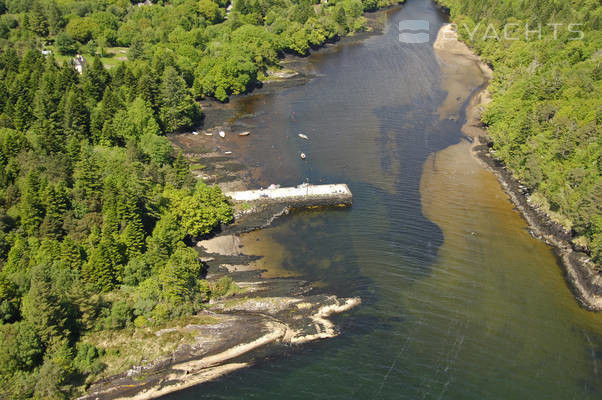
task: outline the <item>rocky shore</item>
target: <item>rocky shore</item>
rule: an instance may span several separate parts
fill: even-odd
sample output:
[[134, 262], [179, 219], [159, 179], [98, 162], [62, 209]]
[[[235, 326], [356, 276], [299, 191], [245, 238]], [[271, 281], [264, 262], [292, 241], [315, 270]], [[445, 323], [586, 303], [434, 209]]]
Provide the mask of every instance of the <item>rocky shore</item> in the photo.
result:
[[[257, 360], [282, 353], [304, 343], [336, 336], [338, 331], [334, 323], [329, 320], [330, 315], [346, 312], [361, 303], [361, 298], [341, 298], [312, 287], [311, 283], [296, 278], [286, 277], [265, 278], [263, 270], [256, 269], [252, 263], [263, 256], [243, 253], [240, 238], [242, 234], [268, 227], [278, 218], [306, 205], [317, 206], [333, 206], [332, 199], [319, 204], [314, 200], [308, 202], [260, 201], [234, 202], [235, 218], [233, 223], [223, 226], [216, 236], [196, 243], [200, 258], [207, 266], [207, 280], [214, 283], [225, 277], [232, 279], [236, 292], [209, 303], [204, 311], [194, 316], [192, 322], [155, 329], [137, 327], [134, 334], [140, 336], [139, 330], [144, 330], [148, 341], [170, 340], [173, 334], [183, 342], [173, 346], [175, 350], [129, 367], [126, 371], [105, 377], [91, 384], [81, 400], [104, 399], [152, 399], [213, 380], [232, 372], [252, 365]], [[238, 132], [245, 130], [244, 122], [231, 123], [234, 111], [227, 106], [212, 104], [213, 114], [206, 128], [193, 133], [175, 135], [170, 138], [175, 149], [188, 159], [195, 178], [210, 184], [217, 184], [224, 192], [243, 190], [257, 185], [256, 178], [262, 175], [260, 167], [247, 167], [241, 156], [242, 149], [236, 146], [248, 138], [239, 137]], [[223, 139], [218, 133], [223, 130], [227, 133]], [[294, 76], [293, 80], [302, 80], [305, 76]], [[346, 198], [340, 202], [350, 205]], [[272, 266], [276, 272], [281, 266]]]
[[264, 278], [261, 270], [253, 269], [250, 263], [259, 257], [241, 252], [240, 234], [268, 224], [284, 209], [257, 205], [254, 211], [239, 214], [236, 223], [212, 238], [198, 242], [197, 247], [202, 261], [208, 265], [207, 281], [216, 282], [224, 276], [230, 277], [237, 288], [236, 293], [210, 302], [205, 310], [195, 317], [206, 318], [204, 323], [193, 323], [154, 331], [156, 338], [176, 332], [192, 336], [192, 340], [178, 345], [176, 349], [169, 354], [133, 367], [122, 373], [107, 377], [91, 385], [81, 400], [146, 399], [152, 399], [212, 380], [242, 368], [250, 366], [258, 359], [288, 351], [294, 346], [317, 340], [335, 337], [339, 333], [334, 323], [329, 320], [330, 315], [347, 311], [361, 303], [361, 298], [340, 298], [317, 290], [304, 280], [293, 278]]
[[501, 160], [496, 159], [492, 149], [493, 143], [489, 137], [480, 119], [483, 108], [491, 100], [487, 88], [487, 84], [492, 77], [493, 71], [475, 55], [473, 51], [457, 39], [457, 34], [453, 32], [450, 25], [445, 25], [439, 32], [434, 45], [445, 62], [462, 64], [468, 61], [478, 63], [485, 79], [484, 83], [472, 95], [466, 111], [466, 122], [462, 128], [463, 133], [472, 141], [472, 152], [482, 165], [494, 174], [518, 211], [528, 223], [531, 235], [554, 247], [564, 271], [566, 279], [576, 298], [583, 307], [592, 311], [602, 311], [602, 271], [590, 260], [588, 256], [573, 245], [571, 232], [566, 231], [560, 224], [552, 220], [546, 212], [538, 208], [530, 199], [529, 190], [514, 177]]

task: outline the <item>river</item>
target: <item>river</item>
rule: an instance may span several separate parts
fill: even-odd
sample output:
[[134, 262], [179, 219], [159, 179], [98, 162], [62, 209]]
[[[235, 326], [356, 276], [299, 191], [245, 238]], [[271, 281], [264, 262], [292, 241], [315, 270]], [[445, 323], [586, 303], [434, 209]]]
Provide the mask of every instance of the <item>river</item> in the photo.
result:
[[[351, 209], [297, 212], [278, 221], [275, 226], [242, 239], [245, 247], [270, 252], [263, 265], [278, 263], [280, 273], [298, 275], [316, 283], [317, 289], [343, 296], [361, 296], [362, 306], [336, 318], [342, 336], [286, 350], [280, 355], [201, 387], [170, 395], [170, 399], [422, 399], [602, 399], [602, 315], [581, 310], [564, 280], [562, 271], [551, 248], [530, 236], [525, 221], [515, 211], [493, 175], [479, 166], [461, 132], [467, 96], [459, 95], [443, 119], [441, 111], [450, 87], [431, 46], [439, 28], [447, 19], [427, 0], [409, 0], [402, 8], [389, 12], [383, 34], [343, 42], [311, 55], [306, 61], [307, 72], [316, 76], [305, 84], [267, 94], [259, 93], [233, 100], [243, 116], [239, 122], [253, 130], [244, 149], [248, 161], [261, 168], [260, 182], [293, 185], [305, 181], [349, 184], [355, 199]], [[400, 44], [398, 22], [409, 19], [430, 21], [430, 44]], [[475, 91], [483, 81], [469, 68], [462, 79], [465, 94]], [[305, 133], [311, 140], [298, 139], [297, 133]], [[300, 151], [308, 155], [306, 162], [299, 159]]]

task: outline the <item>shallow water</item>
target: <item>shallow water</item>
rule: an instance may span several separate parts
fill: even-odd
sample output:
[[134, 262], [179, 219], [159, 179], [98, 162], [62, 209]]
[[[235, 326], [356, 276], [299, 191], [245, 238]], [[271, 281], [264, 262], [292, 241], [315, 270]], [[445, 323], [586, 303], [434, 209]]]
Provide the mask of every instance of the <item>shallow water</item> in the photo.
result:
[[[308, 67], [317, 77], [306, 84], [267, 95], [258, 94], [235, 101], [241, 113], [254, 113], [243, 121], [253, 132], [245, 144], [248, 160], [263, 167], [262, 183], [347, 182], [354, 194], [354, 206], [348, 210], [302, 211], [281, 219], [274, 227], [252, 237], [257, 250], [273, 249], [272, 259], [288, 272], [318, 282], [321, 290], [343, 296], [361, 296], [362, 306], [336, 319], [342, 333], [341, 337], [290, 349], [282, 355], [203, 386], [169, 396], [174, 399], [216, 398], [318, 399], [484, 399], [518, 398], [602, 399], [602, 316], [579, 308], [564, 280], [552, 249], [533, 238], [492, 175], [480, 167], [470, 154], [470, 144], [461, 138], [462, 112], [459, 120], [441, 119], [437, 112], [447, 97], [442, 71], [430, 43], [409, 45], [398, 42], [398, 22], [403, 19], [424, 19], [430, 21], [431, 43], [445, 18], [436, 11], [429, 0], [409, 0], [402, 9], [390, 13], [385, 33], [359, 41], [347, 41], [309, 57]], [[466, 75], [462, 81], [474, 91], [481, 82], [480, 77]], [[301, 132], [310, 136], [309, 142], [296, 137]], [[298, 158], [300, 151], [309, 155], [305, 163]]]

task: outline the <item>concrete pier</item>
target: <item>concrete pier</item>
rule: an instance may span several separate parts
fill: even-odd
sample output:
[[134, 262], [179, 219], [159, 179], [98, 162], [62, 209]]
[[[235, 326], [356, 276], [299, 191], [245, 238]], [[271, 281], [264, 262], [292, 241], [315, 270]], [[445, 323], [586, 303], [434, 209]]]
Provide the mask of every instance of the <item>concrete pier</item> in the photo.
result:
[[352, 193], [346, 184], [332, 184], [320, 185], [302, 184], [296, 187], [289, 187], [285, 188], [275, 187], [264, 189], [224, 193], [236, 201], [247, 201], [249, 202], [260, 201], [284, 203], [288, 203], [292, 206], [312, 206], [335, 205], [341, 204], [350, 205], [352, 201]]

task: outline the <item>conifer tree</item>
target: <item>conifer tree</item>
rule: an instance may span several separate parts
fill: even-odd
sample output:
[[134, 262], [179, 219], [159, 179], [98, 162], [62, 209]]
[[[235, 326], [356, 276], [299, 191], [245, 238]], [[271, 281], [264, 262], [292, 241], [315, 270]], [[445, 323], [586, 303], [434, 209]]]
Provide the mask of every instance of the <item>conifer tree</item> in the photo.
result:
[[83, 250], [79, 244], [73, 240], [67, 237], [61, 242], [60, 249], [60, 261], [67, 267], [72, 270], [76, 271], [80, 270], [83, 264], [84, 260], [84, 255]]
[[39, 194], [40, 180], [37, 172], [33, 171], [27, 175], [22, 188], [21, 211], [21, 224], [28, 235], [35, 235], [44, 217], [44, 208]]
[[75, 182], [73, 192], [76, 200], [86, 202], [91, 210], [100, 211], [101, 187], [101, 180], [100, 169], [91, 148], [86, 144], [81, 147], [80, 159], [75, 166], [73, 176]]
[[173, 67], [167, 67], [163, 75], [160, 91], [160, 117], [163, 127], [166, 132], [171, 133], [183, 128], [191, 127], [201, 113], [189, 94], [184, 80]]
[[18, 98], [14, 107], [13, 116], [13, 124], [15, 128], [20, 131], [26, 131], [29, 127], [32, 117], [31, 109], [28, 98], [24, 96]]
[[53, 338], [66, 337], [70, 337], [70, 333], [67, 327], [67, 313], [63, 306], [61, 298], [52, 290], [52, 281], [50, 273], [50, 267], [44, 263], [33, 267], [31, 273], [31, 280], [29, 292], [24, 296], [22, 310], [24, 320], [28, 322], [34, 326], [42, 342], [47, 346]]
[[137, 94], [150, 105], [155, 114], [159, 111], [159, 79], [156, 75], [153, 69], [147, 68], [141, 75], [138, 81], [136, 86], [137, 90]]
[[84, 266], [82, 271], [84, 278], [93, 289], [100, 292], [110, 291], [114, 286], [117, 280], [117, 273], [114, 262], [112, 258], [112, 248], [114, 245], [110, 243], [110, 239], [103, 238], [98, 245], [92, 249], [88, 262]]
[[91, 66], [87, 68], [83, 76], [82, 81], [83, 91], [86, 97], [87, 98], [91, 98], [97, 101], [100, 101], [109, 82], [110, 76], [104, 67], [99, 56], [95, 56]]
[[181, 152], [178, 153], [173, 164], [173, 166], [176, 176], [176, 187], [181, 188], [190, 172], [189, 165], [188, 161], [185, 159]]
[[31, 11], [29, 14], [29, 29], [37, 35], [43, 37], [47, 36], [49, 32], [48, 29], [48, 23], [46, 18], [44, 14], [44, 11], [40, 2], [36, 1], [33, 6]]
[[123, 239], [122, 239], [125, 245], [128, 259], [131, 259], [138, 255], [142, 253], [144, 244], [144, 239], [145, 237], [142, 223], [137, 215], [129, 219], [122, 235]]
[[61, 183], [57, 189], [54, 185], [48, 185], [43, 195], [45, 210], [45, 216], [40, 230], [42, 235], [53, 238], [60, 238], [64, 233], [62, 225], [63, 225], [63, 216], [67, 208], [67, 199], [66, 197], [64, 183]]
[[81, 139], [88, 137], [89, 127], [89, 113], [84, 100], [83, 93], [77, 86], [73, 86], [66, 95], [63, 120], [65, 134], [74, 136]]

